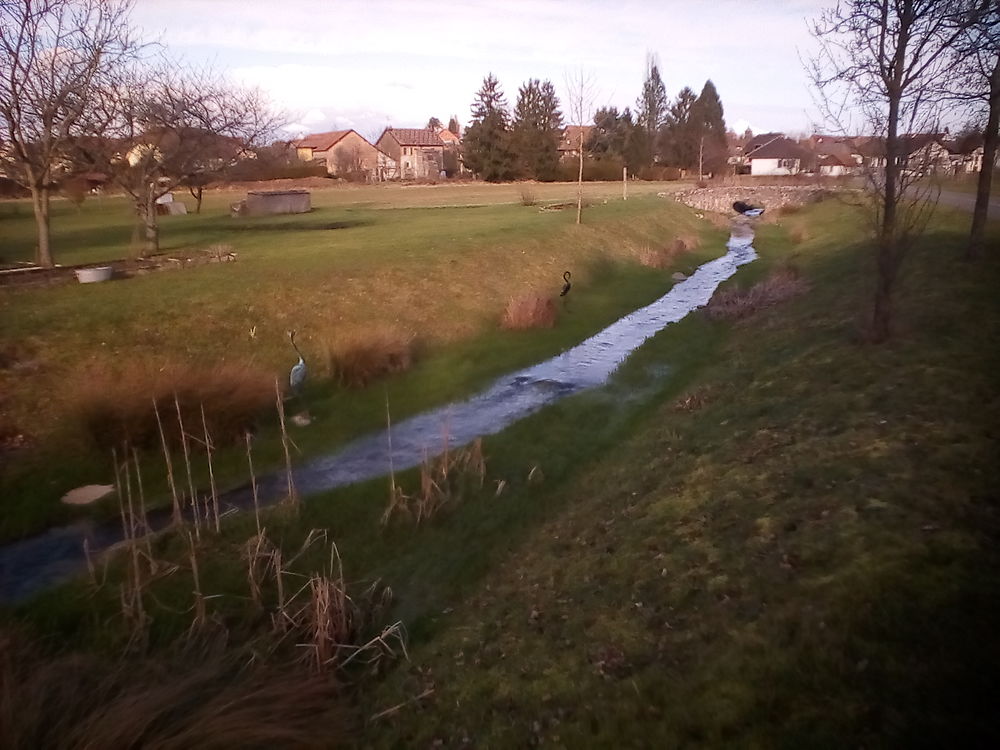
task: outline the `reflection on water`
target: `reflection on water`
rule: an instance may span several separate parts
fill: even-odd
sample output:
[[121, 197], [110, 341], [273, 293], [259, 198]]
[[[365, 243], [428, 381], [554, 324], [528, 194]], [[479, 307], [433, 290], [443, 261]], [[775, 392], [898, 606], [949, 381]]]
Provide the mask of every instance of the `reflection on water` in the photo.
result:
[[[736, 221], [727, 245], [728, 253], [699, 267], [692, 275], [651, 304], [633, 312], [578, 345], [549, 360], [498, 379], [490, 388], [468, 399], [417, 415], [391, 426], [392, 464], [397, 471], [412, 467], [442, 446], [445, 434], [451, 446], [464, 445], [477, 437], [495, 434], [511, 424], [568, 395], [601, 386], [628, 355], [661, 330], [707, 303], [720, 283], [757, 257], [752, 245], [753, 233], [747, 221]], [[119, 524], [78, 522], [0, 548], [0, 600], [15, 601], [80, 572], [84, 568], [83, 539], [88, 539], [91, 552], [101, 551], [123, 539]], [[353, 441], [334, 453], [311, 460], [293, 471], [296, 487], [302, 496], [385, 475], [390, 465], [389, 438], [383, 430]], [[283, 473], [264, 476], [257, 481], [261, 503], [275, 503], [283, 494], [287, 483]], [[246, 509], [252, 502], [249, 486], [225, 494], [221, 502], [226, 509]], [[155, 512], [148, 517], [148, 524], [154, 531], [169, 524], [168, 512]]]

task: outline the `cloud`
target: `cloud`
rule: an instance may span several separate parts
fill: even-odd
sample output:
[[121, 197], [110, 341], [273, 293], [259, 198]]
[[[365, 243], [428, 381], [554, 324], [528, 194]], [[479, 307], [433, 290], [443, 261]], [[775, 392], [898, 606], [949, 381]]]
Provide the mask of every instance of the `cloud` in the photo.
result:
[[[646, 51], [658, 52], [662, 76], [671, 97], [685, 84], [697, 90], [710, 77], [720, 92], [728, 120], [747, 119], [766, 127], [791, 128], [803, 126], [812, 107], [796, 48], [810, 44], [804, 19], [816, 15], [823, 2], [770, 3], [722, 0], [713, 3], [620, 1], [613, 6], [594, 0], [475, 0], [460, 3], [425, 0], [370, 0], [365, 3], [330, 3], [318, 0], [284, 0], [278, 7], [240, 0], [139, 0], [135, 18], [146, 30], [163, 32], [163, 42], [190, 59], [210, 59], [242, 80], [263, 87], [277, 104], [295, 114], [295, 122], [319, 129], [339, 121], [422, 126], [431, 114], [443, 119], [456, 113], [465, 121], [474, 95], [488, 71], [498, 75], [512, 105], [519, 85], [528, 78], [549, 78], [561, 91], [567, 71], [584, 69], [593, 75], [598, 88], [598, 104], [632, 106], [641, 88]], [[322, 115], [307, 122], [305, 115], [314, 111]]]

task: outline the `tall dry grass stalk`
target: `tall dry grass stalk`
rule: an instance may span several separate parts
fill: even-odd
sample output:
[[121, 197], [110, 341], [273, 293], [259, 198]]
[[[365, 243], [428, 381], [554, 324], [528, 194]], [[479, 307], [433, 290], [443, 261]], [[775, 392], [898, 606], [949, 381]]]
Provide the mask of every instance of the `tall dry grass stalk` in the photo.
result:
[[287, 430], [285, 418], [285, 414], [281, 390], [279, 382], [276, 377], [275, 382], [275, 393], [285, 462], [287, 493], [285, 501], [287, 505], [294, 506], [298, 506], [298, 497], [294, 482], [292, 468], [290, 447], [291, 443]]
[[381, 517], [381, 525], [386, 526], [393, 518], [401, 516], [411, 520], [418, 525], [432, 518], [444, 507], [461, 499], [465, 483], [471, 478], [476, 478], [479, 490], [485, 485], [486, 463], [482, 448], [482, 439], [478, 438], [468, 445], [457, 450], [450, 448], [450, 438], [445, 424], [441, 454], [429, 459], [426, 450], [419, 468], [419, 490], [411, 495], [406, 493], [391, 480], [390, 501]]
[[171, 455], [157, 404], [154, 398], [152, 402], [161, 444], [161, 449], [164, 457], [169, 488], [171, 493], [172, 505], [172, 520], [175, 525], [180, 525], [183, 521], [183, 517], [174, 475]]
[[198, 497], [194, 487], [193, 475], [191, 466], [190, 453], [187, 433], [184, 427], [182, 412], [179, 400], [176, 395], [174, 399], [180, 435], [180, 440], [183, 452], [185, 466], [193, 521], [195, 531], [195, 535], [200, 541], [200, 511], [198, 501]]
[[254, 511], [257, 531], [259, 535], [261, 531], [260, 512], [258, 490], [254, 467], [252, 458], [251, 435], [245, 432], [246, 452], [250, 476]]
[[[216, 533], [221, 532], [219, 509], [219, 501], [217, 489], [214, 476], [213, 457], [213, 446], [211, 437], [208, 428], [205, 416], [204, 406], [202, 404], [201, 412], [204, 440], [210, 483], [210, 497], [215, 529]], [[207, 520], [207, 507], [206, 509], [206, 522]]]

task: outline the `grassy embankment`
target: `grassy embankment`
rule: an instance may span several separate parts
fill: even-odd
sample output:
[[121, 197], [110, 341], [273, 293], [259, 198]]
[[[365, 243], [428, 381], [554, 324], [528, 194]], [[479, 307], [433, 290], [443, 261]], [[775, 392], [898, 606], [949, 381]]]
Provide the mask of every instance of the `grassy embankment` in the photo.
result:
[[792, 255], [813, 288], [807, 296], [739, 322], [712, 364], [699, 377], [692, 401], [662, 401], [623, 443], [579, 472], [555, 493], [565, 510], [518, 541], [459, 608], [437, 612], [435, 637], [411, 649], [411, 663], [368, 693], [368, 715], [433, 689], [433, 695], [374, 725], [366, 742], [376, 746], [458, 745], [469, 737], [474, 746], [684, 746], [845, 747], [986, 746], [999, 735], [992, 704], [1000, 657], [994, 633], [1000, 621], [999, 557], [998, 351], [988, 343], [1000, 335], [998, 256], [973, 266], [958, 261], [968, 217], [943, 212], [906, 264], [898, 295], [898, 337], [880, 348], [858, 342], [859, 315], [868, 311], [870, 257], [849, 216], [829, 205], [804, 214], [803, 244], [785, 249], [760, 242], [764, 256]]
[[[899, 336], [880, 348], [862, 344], [856, 332], [869, 298], [870, 259], [852, 210], [828, 202], [760, 230], [761, 261], [741, 270], [735, 283], [746, 284], [791, 260], [811, 286], [809, 294], [732, 324], [695, 315], [648, 342], [605, 390], [568, 399], [486, 441], [488, 485], [483, 493], [472, 488], [427, 524], [378, 526], [388, 493], [382, 481], [331, 493], [304, 507], [298, 517], [269, 516], [269, 534], [294, 551], [309, 528], [328, 528], [343, 556], [346, 577], [358, 586], [379, 577], [396, 592], [393, 611], [410, 626], [410, 662], [363, 682], [358, 705], [366, 726], [349, 730], [362, 746], [462, 745], [645, 746], [979, 746], [997, 735], [991, 711], [997, 667], [998, 563], [997, 351], [988, 345], [1000, 332], [996, 293], [1000, 270], [996, 255], [974, 267], [958, 262], [966, 217], [943, 213], [908, 261], [899, 289]], [[73, 587], [42, 597], [21, 613], [42, 631], [82, 644], [114, 641], [114, 585], [94, 593]], [[249, 628], [239, 552], [252, 524], [238, 518], [211, 547], [205, 592], [224, 594], [211, 604], [233, 631]], [[155, 583], [159, 598], [176, 606], [190, 596], [190, 575], [182, 570]], [[156, 609], [154, 629], [160, 639], [183, 630], [189, 614]], [[159, 555], [181, 557], [177, 543], [163, 540]], [[496, 480], [508, 480], [506, 491], [494, 498]]]
[[[303, 399], [315, 421], [292, 436], [304, 455], [318, 453], [384, 423], [385, 388], [397, 419], [469, 393], [496, 375], [552, 355], [666, 291], [672, 269], [687, 270], [720, 251], [724, 234], [673, 202], [648, 195], [669, 185], [642, 185], [646, 197], [597, 203], [587, 210], [585, 227], [573, 226], [573, 211], [545, 212], [520, 205], [516, 186], [344, 188], [313, 192], [315, 210], [309, 215], [239, 220], [228, 217], [229, 192], [206, 197], [203, 214], [163, 218], [163, 249], [170, 254], [224, 242], [236, 250], [239, 261], [166, 271], [102, 285], [0, 290], [0, 390], [0, 436], [25, 434], [26, 443], [2, 457], [0, 538], [16, 537], [79, 515], [114, 515], [115, 500], [82, 510], [65, 508], [57, 500], [68, 489], [85, 483], [110, 481], [109, 446], [98, 441], [117, 403], [127, 399], [147, 409], [154, 394], [170, 392], [173, 376], [225, 403], [229, 390], [265, 411], [255, 450], [259, 469], [276, 465], [282, 452], [273, 427], [273, 379], [284, 381], [295, 358], [284, 332], [295, 327], [308, 363], [311, 383]], [[95, 261], [125, 255], [131, 231], [128, 207], [121, 199], [89, 200], [80, 212], [65, 202], [56, 205], [53, 221], [55, 247], [65, 262]], [[379, 333], [415, 343], [415, 367], [360, 391], [332, 384], [328, 352]], [[532, 291], [554, 297], [567, 267], [574, 271], [574, 300], [553, 329], [524, 332], [498, 332], [497, 322], [508, 298]], [[28, 255], [32, 229], [29, 205], [15, 202], [0, 205], [4, 254]], [[651, 270], [636, 263], [645, 249], [667, 247], [675, 236], [705, 237], [701, 250], [680, 255], [669, 270]], [[216, 477], [222, 487], [247, 481], [242, 451], [233, 449], [216, 454]], [[155, 448], [144, 470], [152, 505], [165, 501], [163, 470]], [[540, 185], [531, 187], [545, 200], [571, 198], [574, 186]], [[587, 186], [591, 199], [615, 195], [613, 186]], [[194, 470], [204, 486], [206, 471], [200, 456]], [[464, 207], [422, 207], [450, 202]]]

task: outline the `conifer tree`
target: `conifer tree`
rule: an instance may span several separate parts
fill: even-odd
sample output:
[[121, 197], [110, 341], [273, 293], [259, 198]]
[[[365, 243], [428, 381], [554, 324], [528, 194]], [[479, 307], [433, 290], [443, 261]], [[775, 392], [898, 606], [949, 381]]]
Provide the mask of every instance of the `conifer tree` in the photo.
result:
[[518, 99], [515, 107], [511, 142], [520, 175], [540, 180], [555, 180], [559, 157], [558, 147], [562, 124], [562, 115], [554, 88], [551, 81], [528, 80], [519, 90]]
[[471, 111], [472, 117], [463, 142], [463, 160], [469, 169], [486, 181], [500, 181], [512, 179], [514, 171], [514, 161], [510, 146], [510, 133], [508, 107], [505, 97], [498, 81], [491, 73], [484, 80], [482, 87], [476, 95]]
[[665, 87], [660, 76], [655, 56], [648, 54], [646, 76], [641, 94], [636, 103], [636, 123], [644, 131], [649, 151], [652, 157], [657, 157], [656, 150], [657, 135], [666, 122], [668, 110], [668, 103]]

